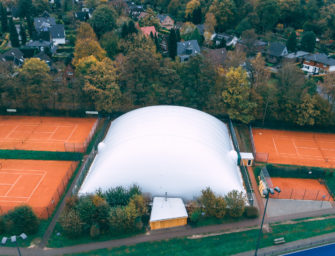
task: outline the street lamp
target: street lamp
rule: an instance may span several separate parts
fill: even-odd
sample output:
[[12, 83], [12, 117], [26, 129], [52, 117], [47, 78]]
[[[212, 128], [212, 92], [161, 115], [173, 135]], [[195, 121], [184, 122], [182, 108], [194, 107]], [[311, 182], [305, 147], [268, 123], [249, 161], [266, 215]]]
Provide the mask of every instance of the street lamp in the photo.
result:
[[[22, 235], [16, 236], [14, 235], [10, 237], [10, 239], [12, 243], [16, 243], [16, 246], [18, 251], [18, 255], [21, 256], [21, 253], [19, 248], [17, 239], [21, 237], [24, 241], [27, 237], [28, 236], [24, 233], [20, 234]], [[6, 244], [6, 243], [9, 238], [5, 237], [3, 237], [1, 241], [2, 244]]]
[[260, 229], [257, 243], [255, 252], [255, 256], [257, 256], [258, 249], [259, 247], [262, 234], [262, 230], [264, 222], [267, 206], [270, 194], [272, 194], [273, 195], [276, 191], [279, 194], [281, 191], [279, 187], [275, 187], [274, 189], [272, 188], [267, 188], [263, 190], [263, 194], [266, 198], [266, 202], [263, 215]]

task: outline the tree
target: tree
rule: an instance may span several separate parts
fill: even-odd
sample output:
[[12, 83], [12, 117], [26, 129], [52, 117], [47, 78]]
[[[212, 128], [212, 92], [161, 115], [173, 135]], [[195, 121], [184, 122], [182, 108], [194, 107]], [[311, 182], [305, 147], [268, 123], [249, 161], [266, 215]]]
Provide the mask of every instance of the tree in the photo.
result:
[[19, 47], [20, 45], [18, 34], [12, 18], [10, 18], [9, 22], [10, 38], [11, 43], [12, 47]]
[[301, 48], [303, 51], [312, 52], [314, 51], [315, 46], [316, 42], [316, 38], [315, 33], [311, 31], [306, 31], [308, 32], [303, 33], [301, 40]]
[[224, 108], [231, 119], [238, 120], [242, 122], [247, 124], [251, 122], [254, 118], [254, 111], [256, 104], [250, 100], [250, 89], [249, 84], [247, 80], [247, 75], [245, 71], [240, 67], [237, 68], [230, 68], [224, 78], [223, 77], [224, 88], [221, 95]]
[[208, 45], [210, 42], [211, 37], [214, 32], [215, 34], [215, 28], [217, 24], [216, 21], [216, 19], [213, 13], [207, 12], [205, 17], [204, 30], [205, 30], [204, 35], [205, 40]]
[[68, 210], [70, 211], [63, 211], [60, 217], [59, 222], [64, 232], [68, 237], [72, 238], [76, 238], [80, 237], [83, 233], [83, 224], [81, 220], [77, 211], [73, 209]]
[[32, 0], [18, 0], [18, 5], [17, 5], [19, 16], [22, 18], [35, 15]]
[[125, 206], [129, 204], [131, 198], [137, 195], [141, 195], [141, 192], [138, 186], [135, 185], [126, 190], [125, 188], [120, 186], [113, 188], [108, 189], [106, 192], [104, 192], [103, 196], [111, 207], [114, 208], [118, 206]]
[[102, 36], [100, 41], [101, 45], [106, 52], [108, 57], [110, 58], [114, 58], [119, 51], [119, 39], [116, 33], [114, 32], [107, 32]]
[[270, 75], [270, 71], [266, 68], [264, 58], [263, 58], [261, 53], [256, 54], [256, 58], [252, 59], [250, 65], [251, 63], [252, 68], [251, 75], [252, 84], [253, 88], [256, 88], [262, 86], [266, 86], [271, 74]]
[[195, 24], [200, 24], [202, 21], [202, 10], [200, 6], [194, 10], [192, 14], [192, 22]]
[[279, 1], [275, 0], [264, 0], [262, 1], [258, 1], [258, 4], [256, 8], [256, 12], [259, 18], [259, 28], [261, 32], [265, 32], [272, 29], [277, 23], [280, 15], [279, 7], [277, 3]]
[[76, 42], [74, 54], [73, 64], [76, 66], [78, 65], [80, 59], [86, 57], [91, 56], [91, 55], [95, 57], [99, 61], [105, 58], [106, 54], [105, 50], [101, 48], [100, 44], [96, 41], [91, 39], [86, 39], [82, 40], [77, 40]]
[[30, 59], [26, 59], [19, 73], [19, 78], [23, 84], [20, 88], [22, 98], [24, 103], [27, 108], [36, 109], [40, 110], [45, 109], [50, 100], [50, 84], [51, 78], [49, 74], [49, 66], [43, 61], [37, 58], [32, 58]]
[[105, 32], [112, 31], [116, 26], [116, 16], [117, 16], [115, 11], [112, 7], [104, 5], [101, 5], [97, 7], [93, 13], [92, 17], [90, 20], [90, 22], [95, 32], [99, 39]]
[[190, 0], [186, 5], [185, 13], [185, 17], [187, 20], [191, 20], [193, 19], [193, 15], [194, 11], [200, 7], [200, 1], [198, 0]]
[[217, 23], [217, 29], [220, 33], [230, 28], [232, 28], [235, 22], [236, 8], [235, 3], [231, 0], [214, 0], [211, 5], [209, 9], [209, 12], [213, 13], [216, 19]]
[[129, 205], [133, 205], [135, 208], [138, 216], [143, 216], [148, 214], [147, 204], [148, 204], [147, 200], [141, 195], [140, 194], [136, 194], [130, 198]]
[[83, 22], [82, 22], [77, 30], [76, 37], [77, 40], [83, 40], [87, 39], [94, 40], [96, 41], [97, 39], [96, 35], [93, 29], [89, 23]]
[[246, 53], [239, 48], [235, 48], [235, 50], [233, 51], [228, 51], [227, 56], [227, 58], [224, 64], [225, 64], [225, 67], [229, 67], [227, 68], [233, 67], [237, 68], [238, 67], [244, 63], [245, 63], [246, 59]]
[[333, 72], [330, 73], [328, 73], [324, 78], [323, 82], [321, 84], [320, 82], [320, 87], [323, 94], [325, 94], [328, 100], [328, 101], [332, 106], [333, 109], [335, 105], [335, 73]]
[[152, 9], [148, 8], [146, 11], [147, 15], [141, 19], [140, 18], [139, 23], [140, 27], [151, 26], [155, 26], [155, 28], [157, 31], [160, 27], [160, 22], [159, 20]]
[[189, 22], [185, 22], [181, 28], [180, 31], [181, 38], [186, 41], [191, 40], [197, 40], [200, 45], [202, 44], [202, 38], [201, 34], [200, 34], [198, 29], [193, 23]]
[[23, 27], [21, 23], [20, 28], [21, 43], [23, 45], [25, 45], [26, 44], [27, 38], [25, 29], [24, 25]]
[[[110, 113], [116, 110], [119, 110], [121, 97], [121, 92], [117, 81], [116, 68], [114, 63], [110, 59], [106, 58], [101, 61], [97, 61], [95, 65], [90, 65], [84, 77], [85, 81], [84, 91], [87, 93], [94, 103], [96, 110], [100, 111], [104, 111]], [[85, 61], [85, 59], [82, 60]]]
[[1, 24], [1, 29], [2, 33], [4, 33], [8, 32], [8, 27], [7, 12], [6, 8], [1, 4], [3, 3], [0, 3], [0, 8]]
[[226, 207], [227, 205], [225, 200], [224, 197], [218, 196], [215, 201], [215, 217], [218, 218], [223, 218], [225, 216], [226, 212]]
[[199, 199], [200, 204], [203, 208], [205, 215], [210, 217], [216, 215], [216, 204], [217, 202], [216, 197], [212, 190], [208, 187], [206, 189], [201, 191], [201, 195]]
[[17, 234], [25, 233], [29, 235], [31, 234], [35, 234], [38, 230], [39, 226], [39, 222], [37, 217], [30, 206], [24, 205], [23, 206], [19, 206], [14, 208], [14, 209], [9, 211], [4, 217], [6, 222], [9, 226], [7, 231], [8, 233]]
[[229, 208], [229, 213], [231, 217], [236, 218], [240, 217], [243, 215], [245, 206], [245, 202], [246, 200], [244, 195], [243, 192], [240, 192], [236, 190], [233, 190], [226, 195], [225, 198], [227, 205], [228, 210]]
[[286, 43], [286, 48], [287, 46], [288, 51], [292, 52], [296, 52], [297, 48], [297, 40], [295, 31], [292, 31]]
[[307, 93], [305, 93], [302, 97], [301, 103], [297, 106], [297, 117], [295, 122], [299, 125], [301, 126], [308, 125], [312, 126], [315, 125], [316, 119], [316, 117], [320, 115], [320, 111], [318, 110], [316, 105], [318, 99], [316, 95], [312, 96]]
[[27, 24], [28, 32], [31, 40], [32, 38], [33, 40], [35, 32], [35, 28], [33, 22], [33, 20], [29, 14], [27, 17]]
[[255, 44], [257, 40], [257, 34], [256, 34], [254, 29], [249, 29], [251, 30], [247, 30], [243, 31], [241, 37], [246, 48], [246, 52], [248, 56], [254, 54], [255, 52]]
[[170, 58], [174, 60], [177, 54], [177, 42], [176, 33], [175, 29], [171, 29], [170, 32], [168, 39], [168, 50]]
[[304, 15], [301, 13], [302, 9], [301, 7], [300, 0], [280, 0], [282, 1], [278, 1], [280, 10], [280, 21], [286, 26], [284, 27], [290, 26], [297, 27], [301, 26], [301, 20], [303, 20]]

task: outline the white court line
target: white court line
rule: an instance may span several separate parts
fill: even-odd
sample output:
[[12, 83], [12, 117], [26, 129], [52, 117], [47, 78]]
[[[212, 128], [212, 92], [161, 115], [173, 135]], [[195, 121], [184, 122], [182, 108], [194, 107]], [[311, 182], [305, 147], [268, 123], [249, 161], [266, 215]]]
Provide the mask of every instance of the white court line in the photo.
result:
[[74, 133], [78, 127], [77, 123], [73, 128], [72, 132], [70, 134], [66, 140], [65, 141], [65, 142], [69, 142], [68, 141]]
[[275, 141], [273, 135], [272, 138], [274, 146], [275, 149], [277, 154], [279, 154]]
[[293, 145], [296, 152], [296, 155], [300, 157], [300, 155], [297, 149], [297, 147], [293, 138], [291, 138], [291, 141]]
[[47, 139], [47, 140], [51, 140], [51, 137], [55, 135], [56, 131], [58, 130], [60, 126], [57, 126], [51, 134]]
[[21, 174], [12, 185], [5, 195], [6, 196], [7, 196], [9, 192], [13, 189], [18, 181], [22, 176]]
[[42, 177], [41, 176], [40, 180], [35, 187], [28, 198], [27, 202], [28, 201], [29, 201], [33, 195], [33, 194], [37, 189], [41, 183], [44, 179], [47, 173], [45, 170], [44, 173]]
[[8, 133], [6, 137], [3, 138], [6, 139], [11, 135], [11, 134], [15, 132], [15, 130], [21, 125], [17, 125], [13, 128], [15, 129], [13, 129]]

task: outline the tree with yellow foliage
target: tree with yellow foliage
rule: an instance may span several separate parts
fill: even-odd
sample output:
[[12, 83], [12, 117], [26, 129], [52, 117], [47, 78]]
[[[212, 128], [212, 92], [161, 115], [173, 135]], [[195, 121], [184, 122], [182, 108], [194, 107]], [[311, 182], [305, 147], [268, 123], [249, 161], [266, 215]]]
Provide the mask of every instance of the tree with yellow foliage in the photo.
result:
[[106, 55], [106, 54], [105, 50], [101, 48], [99, 42], [93, 39], [89, 39], [79, 40], [79, 38], [76, 42], [75, 47], [73, 63], [75, 67], [78, 64], [80, 59], [86, 57], [93, 55], [97, 60], [102, 60]]
[[254, 120], [254, 111], [256, 104], [250, 100], [250, 86], [248, 81], [246, 72], [241, 67], [235, 68], [231, 67], [228, 71], [225, 76], [223, 80], [224, 84], [223, 90], [221, 95], [224, 109], [227, 113], [231, 119], [237, 120], [247, 124]]

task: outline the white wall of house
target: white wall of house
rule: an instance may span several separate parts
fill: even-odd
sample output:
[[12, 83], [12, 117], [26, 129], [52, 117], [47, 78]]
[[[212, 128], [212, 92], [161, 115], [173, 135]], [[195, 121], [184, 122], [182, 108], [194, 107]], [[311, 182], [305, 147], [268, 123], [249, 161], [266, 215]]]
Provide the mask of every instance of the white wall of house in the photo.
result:
[[335, 66], [329, 66], [329, 72], [335, 72]]
[[61, 39], [56, 38], [58, 39], [52, 39], [52, 40], [54, 44], [54, 45], [65, 44], [66, 42], [65, 43], [65, 38], [59, 38]]
[[311, 65], [303, 64], [302, 70], [309, 73], [317, 73], [319, 72], [319, 68]]

